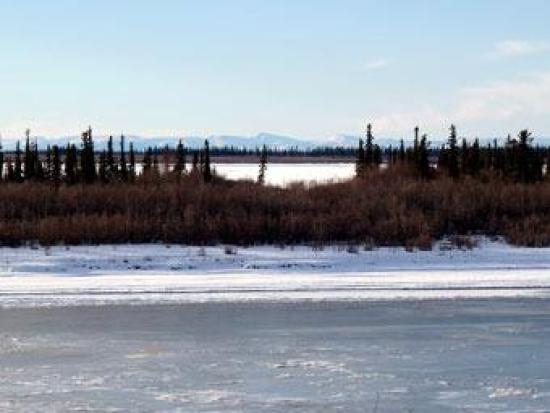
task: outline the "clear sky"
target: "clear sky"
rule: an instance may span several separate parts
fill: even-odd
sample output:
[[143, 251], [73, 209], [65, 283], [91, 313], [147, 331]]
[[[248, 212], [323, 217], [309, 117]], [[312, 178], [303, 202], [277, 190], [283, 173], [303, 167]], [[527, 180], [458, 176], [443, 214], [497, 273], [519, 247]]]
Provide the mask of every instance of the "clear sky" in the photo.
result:
[[449, 122], [456, 122], [461, 133], [488, 136], [513, 132], [527, 126], [540, 135], [550, 136], [550, 1], [542, 0], [157, 0], [6, 0], [0, 2], [0, 131], [4, 137], [21, 136], [28, 126], [38, 135], [61, 136], [77, 133], [90, 124], [101, 133], [126, 133], [148, 135], [238, 134], [251, 135], [265, 131], [309, 138], [322, 138], [341, 133], [360, 134], [367, 120], [373, 122], [378, 136], [404, 136], [417, 124], [433, 136], [444, 134]]

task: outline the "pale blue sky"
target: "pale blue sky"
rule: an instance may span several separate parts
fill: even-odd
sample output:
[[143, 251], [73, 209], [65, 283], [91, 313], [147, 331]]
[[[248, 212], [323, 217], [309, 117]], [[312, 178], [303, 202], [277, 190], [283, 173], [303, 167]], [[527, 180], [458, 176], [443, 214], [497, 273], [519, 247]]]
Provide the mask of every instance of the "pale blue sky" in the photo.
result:
[[340, 133], [362, 133], [365, 121], [372, 121], [379, 136], [394, 136], [406, 133], [417, 123], [434, 135], [443, 134], [449, 122], [456, 122], [463, 133], [491, 136], [529, 126], [541, 135], [550, 135], [550, 2], [545, 0], [330, 0], [148, 0], [7, 0], [0, 2], [0, 132], [6, 137], [22, 135], [28, 125], [37, 135], [73, 135], [91, 123], [100, 133], [125, 132], [146, 135], [230, 134], [252, 135], [264, 131], [304, 137], [326, 137]]

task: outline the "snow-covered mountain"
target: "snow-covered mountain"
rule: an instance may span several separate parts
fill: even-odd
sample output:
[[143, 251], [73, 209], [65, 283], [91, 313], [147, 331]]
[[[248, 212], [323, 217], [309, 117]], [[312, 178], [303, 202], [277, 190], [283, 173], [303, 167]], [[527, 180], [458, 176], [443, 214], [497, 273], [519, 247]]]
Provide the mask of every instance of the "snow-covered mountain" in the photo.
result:
[[[186, 147], [191, 148], [199, 148], [204, 145], [205, 139], [209, 141], [211, 147], [229, 147], [253, 149], [266, 145], [271, 148], [288, 149], [293, 148], [306, 149], [310, 149], [321, 146], [340, 146], [335, 144], [329, 140], [325, 141], [303, 139], [292, 137], [268, 133], [261, 133], [254, 136], [222, 135], [174, 137], [172, 136], [162, 136], [146, 137], [134, 135], [126, 135], [126, 147], [128, 147], [128, 143], [132, 142], [136, 150], [142, 150], [148, 147], [162, 147], [167, 146], [174, 147], [178, 142], [181, 139]], [[67, 136], [63, 137], [52, 138], [44, 137], [37, 137], [38, 144], [40, 148], [44, 148], [48, 145], [54, 145], [65, 146], [69, 143], [80, 144], [80, 137], [76, 136]], [[95, 136], [94, 139], [96, 149], [100, 150], [106, 147], [108, 136]], [[3, 143], [5, 148], [11, 151], [15, 146], [15, 140], [11, 139], [6, 139]], [[114, 136], [114, 141], [115, 151], [119, 148], [120, 136]], [[353, 142], [344, 146], [356, 146], [357, 140]]]

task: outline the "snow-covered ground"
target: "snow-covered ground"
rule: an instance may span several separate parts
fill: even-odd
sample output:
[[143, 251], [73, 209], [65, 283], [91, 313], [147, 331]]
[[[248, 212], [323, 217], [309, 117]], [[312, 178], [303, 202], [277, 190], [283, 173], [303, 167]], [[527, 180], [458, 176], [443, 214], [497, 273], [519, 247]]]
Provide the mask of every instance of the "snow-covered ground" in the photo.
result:
[[54, 306], [122, 303], [129, 304], [190, 302], [370, 300], [506, 297], [546, 297], [550, 295], [550, 249], [532, 249], [512, 247], [500, 242], [481, 240], [478, 247], [472, 250], [448, 250], [440, 244], [431, 251], [406, 252], [403, 248], [383, 248], [367, 251], [360, 249], [351, 252], [345, 247], [326, 247], [321, 250], [305, 246], [290, 248], [262, 247], [240, 248], [219, 246], [202, 248], [174, 245], [138, 245], [0, 249], [0, 306]]

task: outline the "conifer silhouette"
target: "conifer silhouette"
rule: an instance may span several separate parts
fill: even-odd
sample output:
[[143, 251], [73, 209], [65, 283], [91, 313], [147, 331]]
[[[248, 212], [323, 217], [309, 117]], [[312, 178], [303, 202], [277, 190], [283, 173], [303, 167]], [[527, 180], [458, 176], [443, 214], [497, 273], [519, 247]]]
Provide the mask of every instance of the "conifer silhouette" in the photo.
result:
[[267, 167], [268, 157], [268, 153], [266, 145], [264, 144], [262, 148], [262, 152], [261, 153], [259, 170], [258, 179], [258, 183], [263, 185], [265, 182], [265, 175]]

